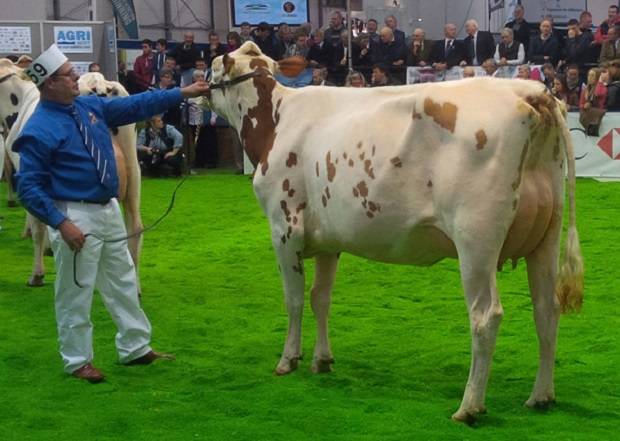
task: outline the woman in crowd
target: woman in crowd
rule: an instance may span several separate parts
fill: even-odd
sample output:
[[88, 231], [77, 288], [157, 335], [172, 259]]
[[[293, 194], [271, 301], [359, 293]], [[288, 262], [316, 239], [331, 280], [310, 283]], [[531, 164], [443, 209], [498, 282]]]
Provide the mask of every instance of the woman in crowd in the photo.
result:
[[580, 110], [586, 110], [589, 108], [594, 107], [600, 109], [605, 109], [607, 94], [606, 80], [608, 79], [608, 72], [599, 68], [591, 68], [588, 72], [587, 82], [581, 93], [579, 105]]

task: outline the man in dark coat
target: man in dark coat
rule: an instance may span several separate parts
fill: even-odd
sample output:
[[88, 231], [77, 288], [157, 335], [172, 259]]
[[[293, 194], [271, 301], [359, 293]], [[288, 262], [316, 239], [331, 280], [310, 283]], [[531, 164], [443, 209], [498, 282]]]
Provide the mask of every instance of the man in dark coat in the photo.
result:
[[476, 66], [481, 65], [483, 61], [493, 57], [495, 50], [495, 42], [491, 33], [487, 31], [480, 31], [478, 28], [478, 24], [475, 20], [471, 19], [465, 23], [465, 28], [468, 35], [464, 40], [464, 42], [468, 52], [468, 64]]
[[456, 25], [452, 23], [449, 23], [444, 26], [444, 32], [445, 38], [434, 43], [433, 47], [432, 47], [429, 61], [436, 70], [440, 71], [460, 65], [463, 61], [467, 62], [467, 53], [463, 42], [456, 40], [456, 34], [457, 32]]

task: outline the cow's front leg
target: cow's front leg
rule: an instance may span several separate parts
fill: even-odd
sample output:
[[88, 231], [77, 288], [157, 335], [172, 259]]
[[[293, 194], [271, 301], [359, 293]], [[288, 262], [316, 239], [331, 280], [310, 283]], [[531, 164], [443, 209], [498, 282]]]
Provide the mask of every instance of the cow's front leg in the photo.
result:
[[331, 366], [334, 362], [329, 342], [328, 327], [328, 319], [331, 300], [331, 293], [337, 268], [338, 256], [334, 254], [332, 255], [320, 255], [315, 258], [316, 263], [315, 276], [311, 294], [311, 301], [312, 307], [317, 323], [317, 339], [312, 364], [312, 371], [316, 373], [331, 372]]
[[27, 221], [31, 229], [34, 248], [34, 253], [33, 268], [31, 276], [27, 283], [28, 286], [33, 287], [38, 287], [43, 286], [44, 282], [43, 281], [45, 272], [44, 263], [44, 255], [45, 251], [48, 246], [47, 228], [43, 223], [29, 214], [26, 216], [28, 217]]
[[276, 375], [285, 375], [295, 370], [298, 366], [298, 362], [301, 358], [301, 330], [304, 301], [304, 284], [305, 280], [303, 258], [303, 232], [292, 235], [287, 226], [282, 229], [278, 227], [272, 227], [274, 247], [276, 251], [283, 284], [284, 294], [289, 320], [288, 333], [281, 358], [275, 370]]

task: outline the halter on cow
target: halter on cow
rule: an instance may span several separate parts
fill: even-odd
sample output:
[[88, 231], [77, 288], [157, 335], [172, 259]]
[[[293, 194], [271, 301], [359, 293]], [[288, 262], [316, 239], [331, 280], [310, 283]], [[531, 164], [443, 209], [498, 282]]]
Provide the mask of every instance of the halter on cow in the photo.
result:
[[[226, 118], [239, 134], [246, 152], [257, 169], [252, 184], [270, 223], [273, 243], [281, 272], [289, 318], [288, 335], [275, 373], [283, 375], [296, 369], [301, 356], [301, 321], [304, 299], [304, 258], [315, 257], [316, 271], [311, 297], [318, 332], [312, 365], [313, 372], [331, 371], [332, 356], [328, 336], [328, 310], [340, 251], [384, 262], [430, 265], [446, 257], [458, 257], [472, 333], [472, 360], [470, 374], [460, 408], [452, 417], [456, 420], [470, 422], [485, 409], [484, 399], [495, 342], [503, 312], [496, 286], [496, 269], [508, 260], [526, 259], [539, 342], [540, 366], [527, 406], [546, 406], [554, 400], [553, 371], [559, 310], [579, 309], [583, 296], [583, 273], [575, 220], [575, 181], [574, 158], [561, 104], [546, 93], [543, 86], [531, 81], [480, 79], [437, 84], [371, 89], [311, 87], [292, 90], [278, 84], [273, 78], [279, 66], [250, 41], [237, 50], [214, 60], [212, 84], [227, 86], [211, 90], [209, 106]], [[558, 274], [565, 163], [569, 178], [569, 223], [564, 262]]]

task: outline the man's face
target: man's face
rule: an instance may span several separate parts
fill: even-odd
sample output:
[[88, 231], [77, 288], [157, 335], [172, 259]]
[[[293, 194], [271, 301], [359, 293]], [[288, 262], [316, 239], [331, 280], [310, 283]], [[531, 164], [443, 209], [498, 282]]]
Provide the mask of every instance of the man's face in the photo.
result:
[[198, 62], [197, 60], [195, 64], [196, 68], [196, 69], [204, 71], [206, 70], [207, 66], [205, 61], [199, 60]]
[[577, 36], [581, 34], [580, 26], [576, 24], [574, 24], [568, 26], [568, 32], [571, 33], [571, 31], [575, 35]]
[[165, 52], [166, 48], [166, 46], [160, 43], [157, 43], [156, 48], [157, 46], [157, 51], [160, 52]]
[[172, 58], [167, 58], [165, 61], [165, 67], [169, 69], [174, 70], [176, 67], [176, 60]]
[[160, 76], [160, 88], [163, 89], [167, 88], [169, 86], [173, 83], [173, 79], [171, 75], [167, 74], [165, 74]]
[[241, 28], [241, 34], [244, 35], [249, 35], [251, 31], [251, 27], [248, 25], [242, 25]]
[[79, 75], [70, 62], [66, 62], [46, 81], [50, 81], [54, 91], [60, 99], [70, 100], [80, 95], [78, 85]]
[[495, 68], [492, 62], [488, 61], [484, 61], [486, 62], [483, 62], [482, 67], [487, 74], [488, 75], [490, 76], [491, 75], [495, 72]]
[[151, 52], [151, 47], [149, 44], [145, 43], [143, 43], [142, 46], [143, 55], [149, 55]]
[[306, 35], [299, 35], [297, 38], [296, 43], [299, 48], [301, 48], [305, 46], [306, 45], [307, 37]]
[[465, 27], [467, 35], [473, 36], [476, 33], [477, 29], [477, 27], [472, 23], [467, 23]]
[[584, 14], [584, 15], [580, 17], [580, 24], [579, 24], [582, 29], [590, 29], [592, 26], [592, 21], [593, 23], [592, 16], [589, 14]]
[[367, 22], [367, 31], [370, 33], [376, 33], [377, 29], [377, 23], [373, 20]]
[[456, 38], [456, 34], [457, 30], [456, 31], [456, 26], [452, 24], [447, 24], [444, 29], [445, 37], [449, 39], [453, 39]]
[[413, 36], [414, 40], [420, 42], [424, 40], [425, 36], [424, 32], [423, 31], [418, 29], [414, 31]]
[[566, 78], [568, 83], [574, 84], [578, 82], [579, 78], [579, 73], [578, 69], [576, 69], [572, 68], [567, 71], [567, 75]]
[[209, 38], [209, 42], [211, 46], [218, 46], [220, 42], [219, 35], [210, 35]]
[[377, 68], [373, 68], [372, 73], [372, 83], [376, 83], [375, 84], [384, 82], [386, 77], [382, 70], [381, 70]]
[[524, 9], [521, 7], [516, 7], [514, 11], [514, 17], [516, 20], [520, 20], [523, 18], [524, 14]]
[[387, 17], [385, 21], [386, 26], [387, 26], [393, 30], [397, 28], [397, 22], [395, 18], [393, 17]]
[[618, 9], [614, 7], [609, 7], [608, 10], [608, 19], [609, 21], [613, 21], [616, 17], [618, 13]]
[[513, 37], [510, 33], [506, 33], [501, 35], [501, 39], [504, 44], [508, 45], [513, 42]]
[[184, 36], [184, 43], [187, 44], [192, 44], [194, 40], [194, 34], [192, 33], [185, 33]]
[[323, 73], [321, 69], [314, 69], [312, 72], [312, 81], [314, 85], [320, 84], [323, 80]]
[[383, 28], [380, 34], [380, 38], [382, 42], [386, 44], [391, 42], [393, 38], [393, 35], [389, 29], [390, 28]]
[[162, 118], [158, 116], [155, 116], [151, 118], [151, 126], [156, 129], [158, 130], [164, 127], [164, 124]]
[[540, 23], [539, 31], [540, 29], [541, 34], [546, 35], [550, 35], [551, 33], [551, 24], [549, 21], [545, 20]]
[[330, 18], [330, 27], [335, 28], [337, 28], [341, 25], [342, 21], [342, 17], [338, 14], [332, 14], [332, 15]]

